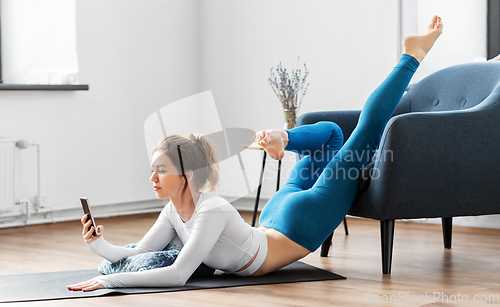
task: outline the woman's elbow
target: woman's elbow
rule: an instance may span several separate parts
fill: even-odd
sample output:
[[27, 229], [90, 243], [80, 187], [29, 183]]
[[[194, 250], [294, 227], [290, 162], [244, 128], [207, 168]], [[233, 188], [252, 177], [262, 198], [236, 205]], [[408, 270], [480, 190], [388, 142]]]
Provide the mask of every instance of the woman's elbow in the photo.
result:
[[181, 287], [185, 285], [189, 278], [190, 278], [191, 274], [185, 274], [188, 273], [184, 271], [179, 269], [178, 265], [174, 262], [175, 263], [170, 266], [159, 269], [162, 270], [167, 270], [162, 274], [160, 283], [165, 286], [176, 287]]
[[180, 287], [184, 286], [189, 278], [185, 278], [180, 276], [176, 276], [172, 278], [167, 282], [169, 286], [174, 287]]

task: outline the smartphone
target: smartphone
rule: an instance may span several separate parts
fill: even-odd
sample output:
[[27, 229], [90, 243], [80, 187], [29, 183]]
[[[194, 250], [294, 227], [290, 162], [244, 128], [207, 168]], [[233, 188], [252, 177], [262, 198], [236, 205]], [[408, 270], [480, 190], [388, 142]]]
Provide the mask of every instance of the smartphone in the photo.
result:
[[92, 222], [91, 226], [94, 226], [93, 235], [93, 236], [97, 236], [96, 227], [96, 225], [93, 217], [91, 213], [90, 207], [88, 203], [88, 199], [84, 197], [81, 197], [80, 199], [84, 213], [89, 215], [86, 221], [87, 223], [90, 219]]

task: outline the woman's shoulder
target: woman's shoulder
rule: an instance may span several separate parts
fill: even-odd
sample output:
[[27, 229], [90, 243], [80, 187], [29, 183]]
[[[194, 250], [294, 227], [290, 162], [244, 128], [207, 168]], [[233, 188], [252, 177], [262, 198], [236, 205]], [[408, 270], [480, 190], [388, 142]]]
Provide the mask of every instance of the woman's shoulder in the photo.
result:
[[203, 212], [209, 210], [215, 210], [220, 209], [224, 211], [231, 210], [235, 210], [233, 206], [225, 199], [219, 195], [202, 193], [200, 195], [200, 201], [198, 204], [199, 208], [198, 209], [199, 212]]

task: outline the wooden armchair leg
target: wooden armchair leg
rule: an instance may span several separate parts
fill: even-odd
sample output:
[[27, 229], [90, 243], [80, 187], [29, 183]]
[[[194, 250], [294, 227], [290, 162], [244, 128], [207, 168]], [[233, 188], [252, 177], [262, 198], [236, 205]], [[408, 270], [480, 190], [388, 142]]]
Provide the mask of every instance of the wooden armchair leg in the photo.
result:
[[349, 235], [348, 229], [347, 222], [346, 218], [344, 218], [343, 223], [344, 225], [345, 235]]
[[452, 217], [448, 218], [442, 218], [442, 227], [444, 243], [444, 248], [447, 249], [451, 249], [452, 239]]
[[392, 256], [393, 246], [394, 232], [394, 228], [395, 220], [380, 221], [381, 237], [382, 261], [383, 274], [390, 274], [391, 272]]
[[328, 255], [329, 250], [331, 245], [332, 245], [332, 241], [333, 235], [334, 232], [332, 232], [323, 243], [321, 247], [320, 256], [323, 257], [327, 257]]

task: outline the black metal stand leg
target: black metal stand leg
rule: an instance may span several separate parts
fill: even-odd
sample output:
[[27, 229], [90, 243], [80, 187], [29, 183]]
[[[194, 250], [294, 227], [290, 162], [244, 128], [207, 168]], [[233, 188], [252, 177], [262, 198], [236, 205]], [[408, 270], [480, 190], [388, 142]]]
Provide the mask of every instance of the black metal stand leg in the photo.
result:
[[320, 256], [323, 257], [327, 257], [329, 252], [330, 246], [332, 245], [332, 241], [334, 232], [332, 232], [323, 243], [321, 247]]
[[392, 254], [393, 249], [394, 227], [395, 221], [393, 220], [380, 221], [381, 237], [382, 259], [382, 264], [383, 274], [391, 274]]
[[267, 152], [264, 151], [262, 163], [262, 166], [259, 181], [255, 203], [252, 221], [252, 226], [255, 226], [256, 218], [257, 215], [260, 198], [260, 195], [262, 186], [263, 176], [265, 168], [265, 164], [267, 155]]
[[447, 249], [451, 249], [452, 241], [452, 217], [448, 218], [442, 218], [442, 225], [444, 244], [444, 248]]
[[344, 218], [343, 223], [344, 225], [345, 235], [349, 235], [348, 229], [347, 222], [346, 218]]
[[280, 180], [281, 166], [282, 162], [281, 158], [278, 162], [278, 166], [277, 181], [276, 191], [278, 191], [280, 188]]

